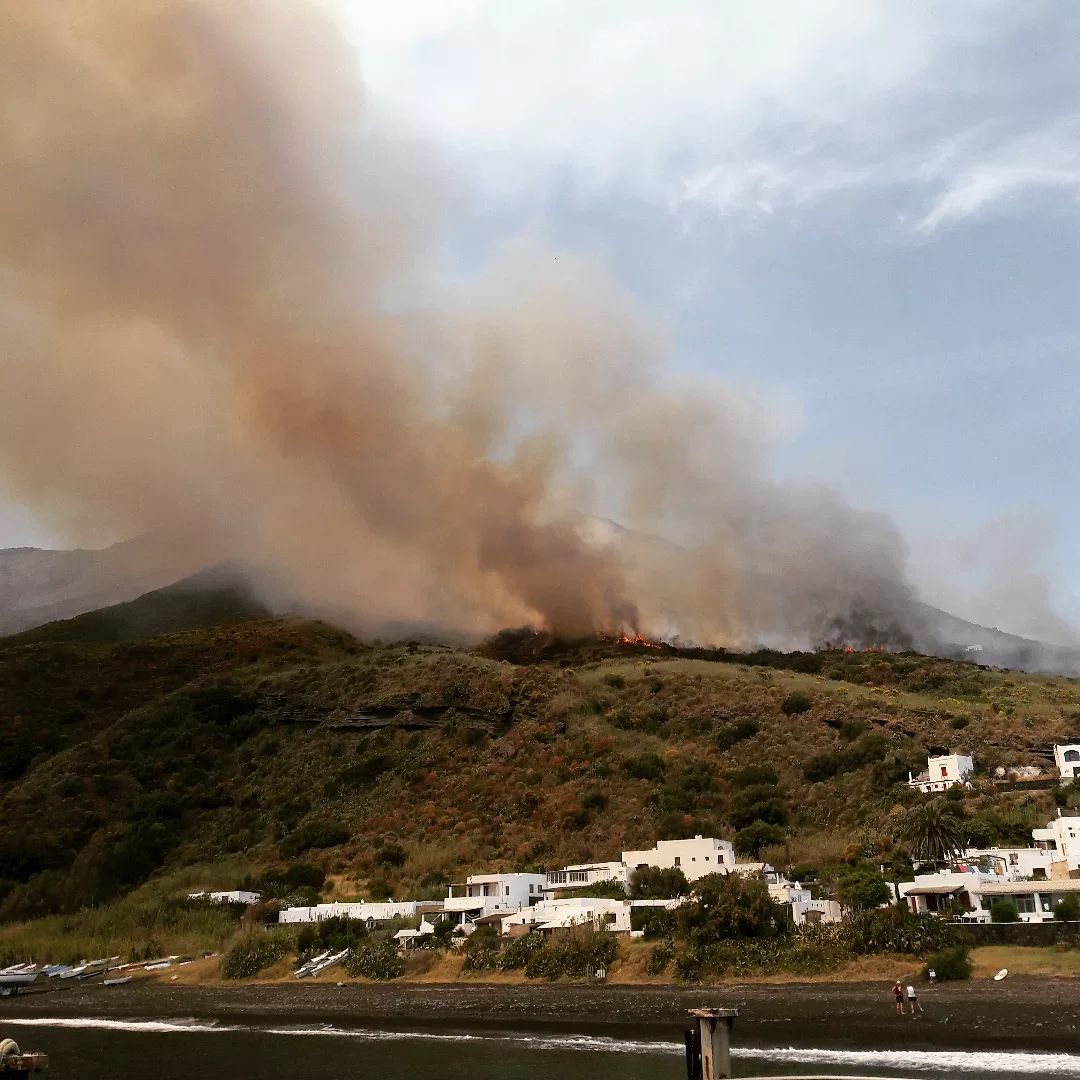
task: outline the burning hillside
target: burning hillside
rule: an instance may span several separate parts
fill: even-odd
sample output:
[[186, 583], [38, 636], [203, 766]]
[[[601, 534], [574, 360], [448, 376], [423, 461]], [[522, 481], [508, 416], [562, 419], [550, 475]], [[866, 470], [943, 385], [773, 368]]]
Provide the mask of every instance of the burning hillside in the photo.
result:
[[594, 263], [518, 243], [493, 253], [489, 270], [472, 283], [439, 282], [446, 221], [437, 155], [366, 107], [351, 46], [314, 5], [249, 0], [87, 0], [79, 4], [9, 4], [0, 14], [0, 256], [6, 265], [0, 328], [0, 485], [62, 532], [135, 536], [154, 528], [174, 549], [210, 562], [226, 556], [260, 567], [259, 583], [270, 602], [332, 614], [363, 633], [408, 624], [473, 639], [523, 623], [557, 635], [623, 634], [622, 648], [663, 651], [662, 638], [746, 647], [806, 648], [829, 637], [834, 622], [865, 606], [888, 616], [911, 609], [903, 543], [888, 519], [851, 508], [835, 492], [770, 479], [768, 433], [777, 427], [766, 406], [714, 380], [672, 372], [661, 335]]

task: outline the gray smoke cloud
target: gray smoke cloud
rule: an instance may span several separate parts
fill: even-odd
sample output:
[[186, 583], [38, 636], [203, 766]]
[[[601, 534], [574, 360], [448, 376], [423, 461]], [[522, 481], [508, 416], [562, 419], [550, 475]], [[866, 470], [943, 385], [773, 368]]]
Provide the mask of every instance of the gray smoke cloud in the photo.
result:
[[451, 286], [438, 281], [439, 248], [452, 207], [435, 153], [369, 113], [350, 48], [323, 10], [300, 0], [76, 0], [5, 5], [0, 12], [0, 487], [77, 540], [89, 528], [130, 535], [152, 530], [187, 560], [240, 557], [262, 568], [265, 588], [316, 610], [344, 613], [364, 630], [394, 623], [425, 624], [469, 636], [527, 623], [567, 633], [632, 629], [716, 644], [809, 644], [855, 610], [889, 614], [909, 605], [904, 546], [888, 519], [854, 510], [833, 491], [778, 485], [768, 479], [769, 417], [761, 405], [708, 380], [677, 377], [666, 366], [663, 338], [592, 262], [525, 243], [507, 245], [480, 280]]

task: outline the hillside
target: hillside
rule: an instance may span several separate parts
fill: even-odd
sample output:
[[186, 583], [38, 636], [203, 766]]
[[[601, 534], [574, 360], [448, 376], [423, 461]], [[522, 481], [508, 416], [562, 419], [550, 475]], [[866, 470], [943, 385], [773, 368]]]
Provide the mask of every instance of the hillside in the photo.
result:
[[101, 549], [48, 550], [35, 548], [0, 549], [0, 634], [9, 634], [130, 600], [148, 592], [165, 587], [207, 567], [205, 552], [166, 542], [164, 537], [148, 534]]
[[[330, 871], [339, 894], [401, 895], [404, 890], [438, 893], [447, 879], [486, 867], [543, 867], [605, 856], [696, 831], [735, 837], [743, 851], [804, 872], [855, 851], [887, 860], [894, 814], [913, 799], [903, 782], [933, 747], [955, 746], [975, 755], [982, 774], [996, 766], [1033, 763], [1053, 740], [1080, 733], [1080, 685], [1074, 680], [1019, 675], [910, 654], [844, 653], [729, 655], [599, 640], [566, 644], [527, 634], [504, 634], [475, 652], [415, 644], [368, 647], [329, 625], [292, 619], [256, 618], [136, 641], [103, 641], [98, 622], [83, 623], [94, 640], [57, 640], [58, 631], [0, 641], [0, 724], [5, 734], [0, 785], [0, 919], [20, 918], [101, 903], [156, 875], [196, 867], [207, 885], [234, 886], [238, 856], [254, 871], [298, 859]], [[972, 841], [1022, 840], [1053, 811], [1053, 792], [999, 793], [982, 784], [962, 799]]]
[[265, 617], [271, 613], [256, 597], [243, 574], [228, 564], [202, 571], [160, 589], [153, 590], [128, 601], [87, 612], [69, 619], [55, 621], [0, 639], [0, 649], [23, 644], [64, 641], [100, 644], [139, 640], [184, 630], [205, 628], [253, 617]]

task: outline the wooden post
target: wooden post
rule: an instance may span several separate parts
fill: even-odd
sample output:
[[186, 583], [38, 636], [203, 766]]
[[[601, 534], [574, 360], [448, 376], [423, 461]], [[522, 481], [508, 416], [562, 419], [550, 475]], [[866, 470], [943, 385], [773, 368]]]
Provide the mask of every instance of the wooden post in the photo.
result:
[[731, 1076], [730, 1049], [730, 1038], [734, 1020], [738, 1015], [738, 1008], [717, 1008], [688, 1010], [695, 1020], [697, 1028], [697, 1040], [700, 1056], [700, 1080], [725, 1080]]

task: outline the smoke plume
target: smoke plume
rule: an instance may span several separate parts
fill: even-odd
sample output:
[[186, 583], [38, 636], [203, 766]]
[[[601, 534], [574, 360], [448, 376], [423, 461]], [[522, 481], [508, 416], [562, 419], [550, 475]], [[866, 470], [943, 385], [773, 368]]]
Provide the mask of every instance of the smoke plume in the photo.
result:
[[809, 642], [855, 610], [890, 613], [908, 604], [902, 543], [888, 520], [853, 510], [833, 492], [777, 485], [767, 478], [770, 418], [760, 405], [707, 380], [676, 377], [664, 364], [664, 340], [592, 263], [522, 243], [507, 245], [480, 281], [443, 286], [437, 272], [450, 203], [435, 153], [367, 111], [352, 50], [321, 11], [302, 0], [75, 0], [6, 4], [0, 15], [0, 487], [76, 539], [93, 529], [129, 536], [154, 529], [188, 559], [242, 558], [265, 571], [264, 584], [312, 609], [347, 613], [363, 630], [401, 622], [475, 635], [526, 623], [562, 631], [637, 630], [718, 644]]

